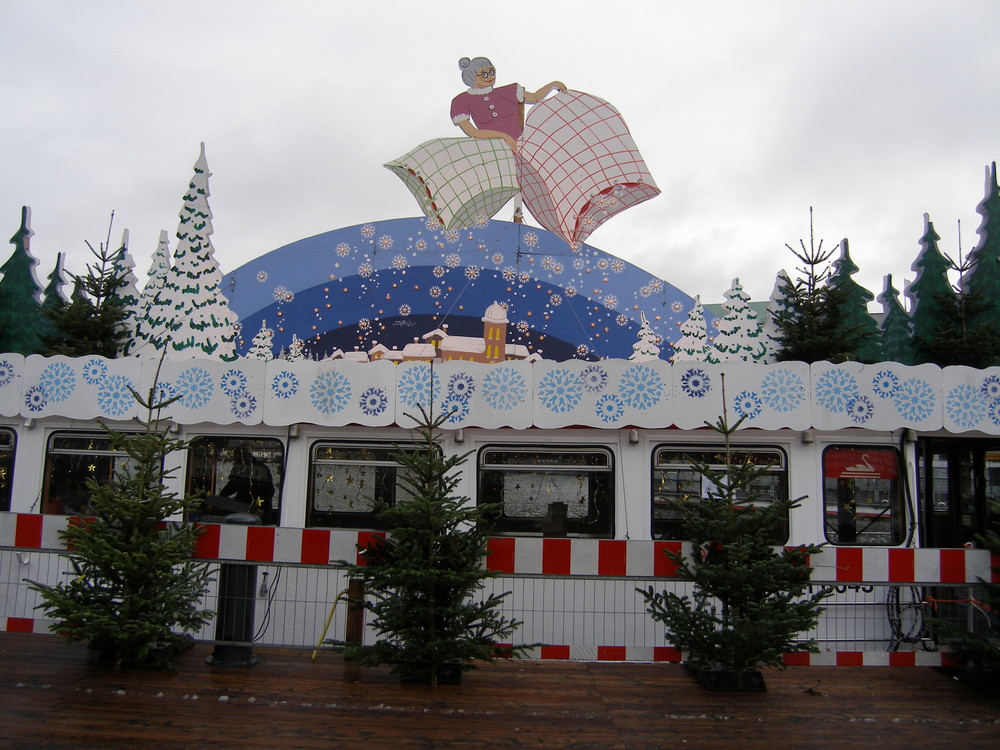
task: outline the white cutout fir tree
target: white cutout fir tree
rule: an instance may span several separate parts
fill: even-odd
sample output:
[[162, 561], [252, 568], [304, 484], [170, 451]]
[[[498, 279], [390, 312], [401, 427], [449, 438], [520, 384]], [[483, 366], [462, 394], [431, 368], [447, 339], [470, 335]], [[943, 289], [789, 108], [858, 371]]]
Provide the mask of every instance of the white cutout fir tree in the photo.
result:
[[149, 327], [148, 344], [141, 353], [148, 356], [156, 355], [165, 348], [168, 359], [202, 357], [230, 360], [236, 358], [235, 345], [237, 316], [233, 313], [220, 289], [223, 278], [214, 254], [211, 238], [213, 232], [211, 211], [208, 201], [210, 176], [203, 143], [201, 153], [194, 167], [194, 174], [184, 197], [176, 236], [178, 241], [174, 254], [174, 263], [165, 276], [162, 287], [157, 291], [146, 314], [146, 323]]
[[723, 316], [718, 323], [718, 332], [709, 353], [709, 362], [716, 363], [732, 361], [757, 362], [765, 355], [766, 351], [761, 340], [761, 332], [756, 313], [749, 307], [749, 297], [743, 290], [737, 277], [731, 287], [725, 294], [725, 300], [723, 304]]
[[704, 308], [700, 301], [700, 296], [696, 296], [693, 307], [689, 312], [686, 320], [680, 324], [681, 338], [672, 344], [674, 351], [672, 361], [693, 361], [702, 362], [708, 359], [710, 346], [708, 342], [706, 321], [704, 315]]
[[[152, 335], [157, 324], [149, 316], [149, 311], [157, 292], [162, 288], [167, 274], [172, 264], [172, 253], [169, 246], [168, 234], [166, 230], [161, 230], [157, 247], [153, 254], [147, 276], [147, 280], [141, 292], [137, 306], [136, 328], [134, 334], [135, 344], [130, 348], [131, 353], [139, 353], [148, 345], [152, 344]], [[155, 349], [155, 344], [148, 351], [151, 357]], [[163, 321], [158, 324], [162, 325]]]
[[254, 358], [267, 361], [273, 359], [273, 350], [272, 350], [274, 331], [266, 326], [266, 321], [262, 321], [261, 327], [257, 334], [255, 335], [250, 348], [247, 354], [247, 358]]
[[305, 359], [304, 346], [304, 341], [300, 340], [293, 332], [292, 336], [292, 340], [287, 351], [284, 356], [284, 360], [292, 362], [301, 361]]
[[657, 344], [657, 335], [650, 326], [644, 312], [640, 312], [641, 327], [637, 333], [638, 340], [633, 345], [633, 351], [628, 359], [632, 361], [649, 361], [659, 359], [660, 350]]
[[139, 305], [140, 294], [137, 286], [138, 282], [134, 272], [135, 262], [128, 248], [129, 238], [129, 231], [124, 229], [120, 248], [113, 261], [113, 272], [121, 281], [113, 293], [125, 315], [119, 325], [124, 334], [122, 341], [122, 354], [128, 355], [134, 345], [138, 318], [140, 314]]
[[760, 339], [765, 349], [765, 355], [758, 361], [763, 364], [777, 363], [777, 354], [782, 348], [781, 330], [775, 321], [775, 316], [787, 311], [791, 303], [789, 293], [793, 286], [792, 281], [785, 270], [780, 270], [776, 276], [775, 282], [764, 319], [762, 323]]

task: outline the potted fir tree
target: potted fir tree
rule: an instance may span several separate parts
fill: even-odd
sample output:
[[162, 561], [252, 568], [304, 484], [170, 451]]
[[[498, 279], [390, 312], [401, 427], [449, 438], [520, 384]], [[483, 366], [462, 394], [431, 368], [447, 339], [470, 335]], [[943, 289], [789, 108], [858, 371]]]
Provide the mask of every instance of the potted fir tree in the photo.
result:
[[163, 483], [172, 471], [162, 468], [166, 454], [185, 449], [187, 444], [170, 436], [159, 415], [162, 408], [170, 402], [155, 402], [155, 383], [145, 400], [132, 391], [147, 413], [143, 431], [128, 434], [104, 427], [113, 448], [129, 456], [116, 469], [114, 481], [108, 485], [88, 480], [90, 516], [72, 519], [60, 536], [68, 551], [66, 556], [71, 566], [67, 580], [54, 585], [28, 582], [42, 597], [38, 608], [56, 622], [52, 628], [72, 641], [86, 641], [99, 661], [112, 662], [116, 669], [127, 666], [169, 667], [174, 651], [191, 641], [185, 633], [199, 628], [214, 615], [200, 606], [210, 584], [208, 565], [191, 560], [199, 529], [186, 522], [167, 521], [197, 507], [197, 498], [167, 491]]
[[691, 503], [677, 502], [677, 510], [682, 514], [683, 528], [693, 552], [667, 553], [677, 566], [677, 577], [694, 585], [691, 596], [655, 590], [653, 586], [640, 590], [652, 618], [666, 626], [668, 640], [685, 654], [685, 661], [708, 689], [766, 691], [758, 666], [782, 666], [782, 653], [796, 651], [819, 651], [814, 639], [803, 639], [799, 635], [815, 626], [827, 591], [810, 592], [810, 555], [820, 550], [819, 544], [780, 548], [775, 542], [783, 536], [788, 511], [799, 503], [788, 499], [763, 504], [753, 487], [767, 469], [751, 462], [749, 454], [737, 459], [729, 441], [742, 420], [731, 427], [724, 414], [711, 428], [725, 437], [725, 464], [721, 470], [692, 459], [692, 465], [708, 482], [708, 495]]
[[422, 439], [421, 450], [397, 451], [395, 458], [403, 468], [399, 483], [405, 495], [394, 506], [380, 505], [378, 516], [388, 529], [386, 537], [375, 537], [361, 551], [363, 560], [360, 566], [341, 561], [352, 577], [363, 579], [367, 597], [354, 603], [369, 612], [378, 638], [373, 645], [343, 643], [345, 657], [366, 666], [389, 664], [402, 681], [427, 683], [458, 682], [463, 670], [474, 668], [476, 660], [492, 662], [496, 657], [516, 655], [529, 646], [502, 646], [521, 623], [504, 616], [500, 610], [505, 594], [480, 594], [485, 580], [494, 576], [483, 564], [487, 553], [489, 507], [471, 505], [467, 499], [454, 494], [460, 475], [454, 472], [467, 456], [444, 456], [437, 444], [436, 431], [450, 415], [432, 417], [422, 408], [416, 431]]

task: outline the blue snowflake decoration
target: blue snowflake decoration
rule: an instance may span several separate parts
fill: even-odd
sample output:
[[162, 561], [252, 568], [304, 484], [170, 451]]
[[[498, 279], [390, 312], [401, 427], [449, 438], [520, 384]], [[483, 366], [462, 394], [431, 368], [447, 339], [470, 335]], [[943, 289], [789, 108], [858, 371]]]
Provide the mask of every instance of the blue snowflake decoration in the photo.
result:
[[618, 392], [624, 404], [634, 409], [643, 410], [650, 408], [660, 400], [664, 389], [664, 383], [659, 373], [651, 367], [644, 365], [637, 365], [629, 368], [623, 373], [619, 382]]
[[1000, 427], [1000, 399], [997, 399], [989, 402], [987, 409], [988, 417], [994, 425]]
[[375, 417], [383, 413], [386, 409], [388, 405], [388, 397], [384, 388], [378, 387], [370, 387], [361, 394], [359, 401], [359, 407], [364, 414], [370, 417]]
[[257, 405], [257, 398], [244, 390], [238, 392], [231, 397], [230, 406], [232, 412], [237, 418], [242, 419], [248, 418], [256, 411]]
[[980, 387], [981, 391], [987, 400], [991, 402], [1000, 398], [1000, 378], [996, 375], [990, 375], [984, 379]]
[[799, 407], [805, 397], [805, 386], [801, 377], [790, 369], [781, 368], [769, 371], [762, 381], [760, 391], [760, 397], [767, 406], [779, 412], [789, 412]]
[[351, 395], [351, 386], [347, 377], [338, 372], [326, 372], [317, 376], [310, 387], [310, 399], [314, 407], [319, 411], [325, 414], [331, 414], [341, 411], [347, 404]]
[[220, 388], [226, 395], [234, 398], [240, 393], [245, 392], [247, 384], [247, 378], [243, 372], [239, 369], [234, 368], [226, 371], [222, 376], [220, 380]]
[[400, 401], [404, 406], [411, 407], [422, 405], [427, 409], [441, 392], [441, 378], [428, 364], [421, 364], [407, 369], [399, 378], [397, 384], [397, 395]]
[[847, 412], [853, 422], [857, 424], [862, 424], [870, 419], [874, 413], [874, 406], [871, 400], [866, 396], [860, 396], [851, 400], [846, 407]]
[[686, 371], [681, 377], [681, 390], [690, 397], [697, 398], [701, 398], [711, 390], [711, 380], [708, 374], [699, 368], [694, 368]]
[[4, 387], [13, 381], [15, 374], [15, 369], [13, 365], [9, 360], [4, 359], [0, 361], [0, 387]]
[[294, 373], [284, 370], [277, 373], [272, 379], [271, 388], [273, 395], [278, 398], [285, 399], [289, 399], [297, 393], [300, 385], [298, 377]]
[[820, 374], [814, 385], [814, 395], [817, 402], [827, 410], [834, 413], [842, 413], [847, 409], [847, 405], [858, 398], [858, 387], [855, 376], [846, 370], [838, 369], [829, 369]]
[[[111, 375], [98, 385], [97, 402], [99, 407], [104, 414], [117, 417], [127, 414], [135, 403], [134, 397], [131, 390], [131, 383], [125, 375]], [[208, 377], [207, 373], [201, 371]]]
[[602, 367], [598, 365], [589, 365], [583, 369], [580, 375], [580, 379], [584, 389], [588, 392], [593, 393], [597, 393], [603, 391], [606, 385], [608, 378], [606, 370]]
[[468, 417], [470, 410], [468, 399], [459, 396], [451, 392], [443, 401], [441, 407], [441, 414], [446, 416], [445, 424], [455, 425], [460, 424]]
[[108, 367], [105, 361], [95, 357], [86, 361], [81, 368], [81, 374], [84, 382], [90, 385], [96, 385], [106, 377], [108, 373]]
[[734, 400], [733, 407], [738, 418], [754, 419], [761, 414], [763, 403], [761, 398], [755, 391], [745, 390], [738, 393]]
[[949, 418], [958, 426], [966, 429], [970, 429], [978, 425], [987, 414], [987, 405], [980, 389], [968, 384], [961, 384], [952, 389], [945, 398], [944, 407]]
[[604, 423], [614, 423], [621, 419], [624, 413], [624, 405], [619, 397], [614, 394], [604, 394], [597, 402], [595, 409], [597, 415]]
[[890, 399], [895, 397], [899, 390], [900, 386], [900, 379], [896, 374], [889, 370], [881, 370], [872, 378], [872, 385], [875, 395], [883, 399]]
[[38, 385], [30, 387], [25, 394], [25, 404], [28, 410], [32, 412], [38, 412], [44, 409], [47, 404], [44, 392]]
[[175, 386], [181, 397], [179, 404], [188, 409], [198, 409], [208, 404], [214, 394], [214, 384], [210, 373], [201, 367], [189, 367], [180, 373], [176, 380]]
[[470, 375], [466, 373], [459, 373], [451, 375], [448, 381], [447, 395], [459, 399], [467, 400], [475, 390], [475, 385], [474, 378]]
[[76, 377], [71, 367], [66, 362], [58, 361], [51, 363], [44, 368], [39, 379], [39, 386], [43, 391], [48, 402], [57, 403], [65, 400], [75, 391]]
[[524, 378], [515, 368], [506, 366], [493, 367], [483, 380], [482, 391], [483, 399], [491, 408], [502, 411], [508, 411], [523, 403], [527, 395], [527, 386]]
[[908, 421], [919, 422], [925, 420], [934, 410], [936, 406], [936, 395], [934, 389], [925, 381], [916, 377], [900, 381], [898, 389], [893, 398], [894, 404], [898, 414]]
[[154, 398], [157, 403], [162, 403], [174, 398], [178, 395], [176, 389], [171, 383], [164, 381], [158, 381], [154, 393]]
[[541, 379], [536, 389], [536, 395], [544, 407], [553, 412], [561, 413], [569, 411], [576, 407], [582, 397], [583, 387], [579, 377], [566, 368], [557, 368], [548, 371]]

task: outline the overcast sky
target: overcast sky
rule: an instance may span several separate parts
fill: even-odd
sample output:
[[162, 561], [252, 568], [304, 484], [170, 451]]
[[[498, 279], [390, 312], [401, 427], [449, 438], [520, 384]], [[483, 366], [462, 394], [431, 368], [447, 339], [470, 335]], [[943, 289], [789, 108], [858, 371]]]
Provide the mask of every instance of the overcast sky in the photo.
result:
[[416, 203], [400, 181], [381, 165], [427, 139], [461, 135], [448, 116], [451, 97], [464, 89], [456, 62], [461, 56], [489, 56], [498, 69], [498, 83], [520, 82], [531, 91], [556, 78], [618, 107], [663, 194], [600, 227], [587, 241], [714, 303], [737, 276], [754, 299], [767, 299], [777, 270], [795, 265], [785, 245], [809, 236], [809, 206], [815, 210], [815, 237], [830, 245], [847, 236], [862, 284], [877, 295], [888, 272], [900, 289], [918, 250], [925, 211], [934, 221], [946, 252], [965, 251], [975, 246], [986, 166], [1000, 157], [1000, 4], [994, 0], [779, 0], [674, 2], [443, 2], [223, 1], [186, 2], [0, 0], [0, 232], [8, 239], [17, 230], [21, 205], [31, 205], [39, 279], [49, 273], [59, 250], [69, 253], [69, 269], [78, 273], [89, 258], [85, 243], [104, 241], [111, 211], [115, 212], [114, 242], [127, 227], [141, 283], [162, 228], [174, 235], [182, 197], [203, 140], [210, 167], [216, 255], [224, 272], [292, 241], [351, 224], [420, 215]]

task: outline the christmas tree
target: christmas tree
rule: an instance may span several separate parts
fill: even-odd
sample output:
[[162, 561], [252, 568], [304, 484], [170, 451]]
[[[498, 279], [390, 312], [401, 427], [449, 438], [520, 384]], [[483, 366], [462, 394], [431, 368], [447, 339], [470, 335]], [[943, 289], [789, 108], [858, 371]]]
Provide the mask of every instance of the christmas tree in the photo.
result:
[[284, 356], [285, 360], [293, 362], [305, 359], [304, 346], [304, 342], [298, 338], [295, 334], [292, 334], [292, 338], [287, 351]]
[[144, 349], [150, 354], [155, 350], [158, 341], [155, 337], [165, 323], [163, 319], [150, 317], [150, 309], [158, 291], [162, 288], [172, 263], [172, 254], [169, 247], [167, 230], [161, 230], [157, 247], [153, 254], [146, 281], [136, 306], [134, 341], [129, 348], [129, 353], [136, 353]]
[[1000, 187], [997, 182], [996, 161], [986, 171], [985, 197], [976, 208], [982, 218], [978, 229], [979, 241], [969, 256], [970, 270], [964, 281], [963, 291], [980, 302], [975, 314], [969, 316], [969, 327], [975, 329], [987, 326], [1000, 327], [1000, 308], [997, 303], [1000, 298]]
[[254, 358], [268, 361], [273, 359], [273, 352], [272, 348], [274, 331], [266, 326], [266, 321], [262, 321], [261, 328], [254, 337], [251, 347], [247, 354], [247, 358]]
[[879, 330], [875, 320], [868, 311], [868, 303], [874, 299], [874, 295], [851, 278], [860, 270], [850, 257], [848, 239], [843, 239], [840, 245], [841, 253], [839, 258], [833, 262], [833, 272], [828, 283], [838, 292], [841, 302], [839, 317], [845, 328], [856, 332], [852, 359], [868, 363], [876, 362], [880, 359]]
[[119, 328], [121, 333], [122, 349], [122, 354], [128, 354], [134, 343], [139, 312], [138, 307], [140, 295], [137, 286], [138, 281], [134, 273], [135, 262], [128, 248], [128, 229], [123, 232], [121, 244], [118, 252], [113, 259], [113, 276], [119, 280], [118, 284], [110, 294], [113, 301], [121, 310], [123, 315]]
[[702, 362], [708, 360], [709, 347], [707, 336], [707, 329], [704, 314], [704, 309], [700, 301], [700, 297], [696, 296], [694, 305], [690, 311], [687, 318], [680, 326], [681, 338], [676, 342], [672, 344], [674, 351], [672, 361], [695, 361]]
[[74, 520], [60, 534], [72, 570], [66, 581], [53, 585], [31, 582], [31, 587], [40, 594], [45, 615], [55, 621], [53, 629], [73, 641], [83, 640], [112, 659], [116, 668], [136, 664], [169, 666], [170, 650], [185, 643], [184, 631], [196, 630], [209, 621], [213, 613], [201, 609], [201, 599], [208, 591], [210, 580], [207, 564], [191, 561], [198, 532], [191, 524], [169, 520], [197, 507], [199, 499], [170, 492], [163, 486], [173, 470], [164, 468], [166, 456], [187, 449], [187, 443], [171, 438], [166, 426], [160, 423], [159, 410], [170, 402], [154, 403], [155, 384], [145, 400], [139, 399], [147, 414], [144, 431], [130, 434], [104, 428], [113, 449], [126, 453], [129, 458], [120, 464], [110, 485], [89, 480], [90, 506], [87, 517]]
[[782, 666], [784, 653], [798, 651], [818, 652], [817, 641], [799, 636], [816, 626], [821, 610], [820, 603], [829, 591], [810, 592], [809, 555], [819, 552], [820, 545], [789, 547], [774, 546], [783, 536], [788, 512], [800, 503], [786, 498], [763, 503], [755, 488], [768, 469], [753, 463], [749, 453], [739, 458], [733, 451], [729, 441], [743, 419], [730, 426], [725, 413], [711, 428], [725, 438], [725, 461], [722, 470], [692, 459], [692, 468], [707, 480], [708, 493], [694, 503], [678, 501], [674, 504], [683, 521], [684, 537], [691, 542], [692, 554], [667, 552], [677, 567], [678, 579], [693, 584], [693, 596], [639, 588], [652, 618], [666, 626], [668, 641], [683, 651], [688, 665], [699, 672], [720, 670], [734, 674], [735, 689], [744, 690], [746, 672], [761, 666]]
[[644, 312], [640, 312], [641, 325], [637, 335], [637, 341], [633, 345], [633, 351], [628, 359], [634, 361], [651, 361], [659, 358], [660, 350], [656, 343], [658, 336], [652, 329], [649, 324]]
[[41, 287], [35, 275], [34, 269], [38, 262], [30, 253], [30, 239], [34, 233], [30, 227], [31, 211], [26, 205], [22, 210], [21, 225], [10, 241], [15, 246], [12, 255], [0, 268], [0, 352], [18, 352], [26, 355], [45, 352], [46, 347], [42, 337], [47, 325], [40, 302]]
[[454, 495], [460, 477], [455, 471], [465, 460], [465, 456], [442, 454], [435, 433], [451, 414], [432, 417], [422, 408], [416, 431], [423, 441], [421, 450], [398, 451], [394, 458], [402, 467], [398, 481], [405, 496], [392, 506], [378, 505], [379, 518], [389, 529], [387, 537], [374, 539], [361, 549], [365, 564], [355, 566], [341, 561], [352, 577], [364, 578], [367, 596], [360, 604], [370, 613], [378, 639], [371, 645], [345, 644], [345, 656], [367, 666], [389, 664], [404, 681], [427, 682], [434, 686], [452, 670], [473, 668], [476, 660], [491, 661], [498, 655], [516, 653], [527, 647], [500, 648], [521, 624], [502, 615], [500, 609], [506, 594], [480, 594], [485, 580], [495, 576], [483, 564], [487, 554], [488, 518], [499, 510], [495, 507], [471, 505], [468, 499]]
[[761, 339], [760, 327], [756, 315], [749, 306], [749, 297], [743, 290], [738, 278], [733, 280], [731, 288], [725, 293], [725, 300], [723, 304], [723, 316], [718, 325], [718, 332], [708, 353], [708, 361], [714, 363], [730, 361], [757, 361], [765, 356], [766, 350]]
[[924, 231], [920, 241], [921, 250], [911, 267], [916, 274], [915, 280], [910, 284], [907, 293], [911, 300], [911, 316], [916, 363], [934, 362], [934, 341], [957, 306], [957, 296], [948, 277], [948, 273], [953, 267], [952, 262], [939, 250], [938, 243], [940, 237], [936, 232], [928, 214], [924, 214]]
[[781, 348], [781, 330], [776, 321], [781, 315], [791, 315], [791, 303], [790, 294], [793, 284], [786, 271], [781, 269], [776, 276], [775, 282], [761, 329], [761, 340], [766, 352], [765, 356], [760, 359], [760, 363], [773, 363], [777, 361], [777, 353]]
[[879, 323], [881, 360], [898, 362], [908, 365], [914, 364], [914, 354], [912, 340], [912, 326], [910, 318], [899, 301], [899, 292], [894, 288], [891, 274], [885, 275], [884, 290], [877, 300], [882, 304], [883, 314]]

